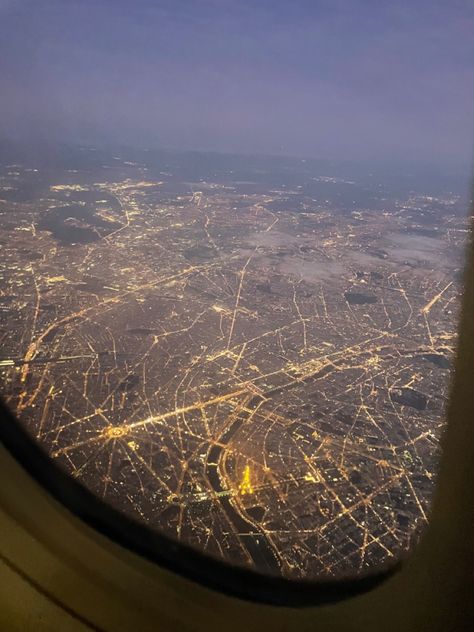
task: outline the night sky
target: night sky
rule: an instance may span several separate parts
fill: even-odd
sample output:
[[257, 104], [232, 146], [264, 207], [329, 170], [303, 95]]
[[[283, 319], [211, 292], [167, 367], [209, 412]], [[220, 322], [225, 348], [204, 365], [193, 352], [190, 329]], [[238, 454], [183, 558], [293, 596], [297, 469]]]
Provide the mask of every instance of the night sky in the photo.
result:
[[0, 136], [87, 142], [203, 149], [235, 152], [281, 154], [355, 160], [415, 160], [460, 168], [471, 162], [473, 139], [474, 67], [474, 0], [359, 0], [70, 0], [0, 0]]

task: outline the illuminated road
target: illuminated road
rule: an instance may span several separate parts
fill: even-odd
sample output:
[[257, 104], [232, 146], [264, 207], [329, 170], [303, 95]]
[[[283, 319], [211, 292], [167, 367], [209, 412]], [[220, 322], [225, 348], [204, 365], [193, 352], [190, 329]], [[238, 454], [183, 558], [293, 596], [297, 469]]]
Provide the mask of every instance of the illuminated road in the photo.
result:
[[455, 350], [460, 271], [467, 224], [454, 199], [404, 192], [392, 197], [377, 186], [365, 205], [342, 204], [342, 193], [358, 182], [307, 172], [297, 163], [287, 182], [263, 182], [260, 170], [251, 182], [247, 163], [241, 174], [192, 178], [164, 167], [155, 170], [118, 161], [90, 171], [36, 173], [37, 188], [26, 201], [20, 194], [33, 176], [19, 165], [13, 176], [0, 171], [0, 184], [13, 199], [0, 200], [2, 250], [0, 308], [3, 320], [0, 374], [6, 398], [26, 428], [58, 464], [106, 502], [151, 527], [219, 559], [284, 577], [309, 578], [361, 574], [397, 558], [416, 540], [427, 519], [438, 458], [451, 359]]

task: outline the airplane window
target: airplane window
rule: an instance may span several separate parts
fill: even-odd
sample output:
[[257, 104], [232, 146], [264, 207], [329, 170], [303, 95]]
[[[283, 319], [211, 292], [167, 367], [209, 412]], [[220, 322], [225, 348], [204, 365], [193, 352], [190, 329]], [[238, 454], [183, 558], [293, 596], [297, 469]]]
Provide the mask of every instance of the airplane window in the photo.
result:
[[3, 95], [0, 106], [0, 385], [3, 398], [19, 424], [61, 470], [118, 512], [160, 534], [227, 564], [290, 580], [320, 580], [361, 577], [400, 561], [417, 541], [429, 518], [456, 337], [464, 252], [469, 228], [467, 209], [472, 57], [472, 7], [466, 2], [290, 2], [108, 2], [58, 3], [0, 2]]

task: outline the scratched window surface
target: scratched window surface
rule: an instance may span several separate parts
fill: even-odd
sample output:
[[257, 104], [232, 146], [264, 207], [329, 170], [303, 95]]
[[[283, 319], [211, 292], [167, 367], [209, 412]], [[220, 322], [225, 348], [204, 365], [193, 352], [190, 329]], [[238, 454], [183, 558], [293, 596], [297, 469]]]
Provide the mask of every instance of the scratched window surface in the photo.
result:
[[40, 160], [3, 162], [0, 171], [2, 360], [2, 390], [13, 412], [55, 462], [107, 503], [158, 531], [220, 559], [268, 574], [300, 579], [362, 574], [396, 559], [410, 546], [426, 523], [433, 490], [456, 331], [463, 247], [468, 226], [461, 197], [436, 182], [416, 189], [413, 180], [394, 182], [377, 175], [351, 175], [315, 161], [141, 152], [110, 154], [83, 147], [69, 151], [65, 167], [42, 165]]

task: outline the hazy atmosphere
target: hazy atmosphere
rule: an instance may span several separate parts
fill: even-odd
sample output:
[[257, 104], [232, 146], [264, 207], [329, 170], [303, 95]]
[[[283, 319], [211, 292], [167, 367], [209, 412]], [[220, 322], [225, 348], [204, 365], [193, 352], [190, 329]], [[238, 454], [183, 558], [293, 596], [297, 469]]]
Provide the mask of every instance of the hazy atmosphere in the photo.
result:
[[[2, 424], [3, 432], [25, 432], [48, 455], [49, 481], [59, 472], [68, 474], [65, 485], [82, 485], [107, 509], [112, 531], [131, 534], [149, 558], [221, 589], [258, 600], [260, 593], [234, 573], [236, 567], [267, 578], [312, 581], [361, 578], [394, 566], [413, 550], [429, 520], [456, 346], [465, 248], [471, 232], [467, 201], [472, 145], [472, 77], [474, 13], [468, 2], [240, 1], [88, 1], [0, 2], [0, 61], [3, 86], [0, 110], [0, 392], [20, 424]], [[293, 595], [271, 583], [261, 599], [292, 604]], [[214, 574], [216, 561], [234, 567], [228, 576]], [[68, 491], [62, 502], [75, 509]]]
[[470, 0], [441, 1], [425, 0], [387, 2], [335, 0], [305, 2], [212, 0], [114, 1], [0, 0], [0, 70], [3, 88], [0, 103], [0, 136], [102, 143], [106, 142], [251, 153], [281, 154], [355, 160], [416, 160], [432, 162], [455, 169], [470, 163], [472, 150], [473, 57], [474, 7]]

